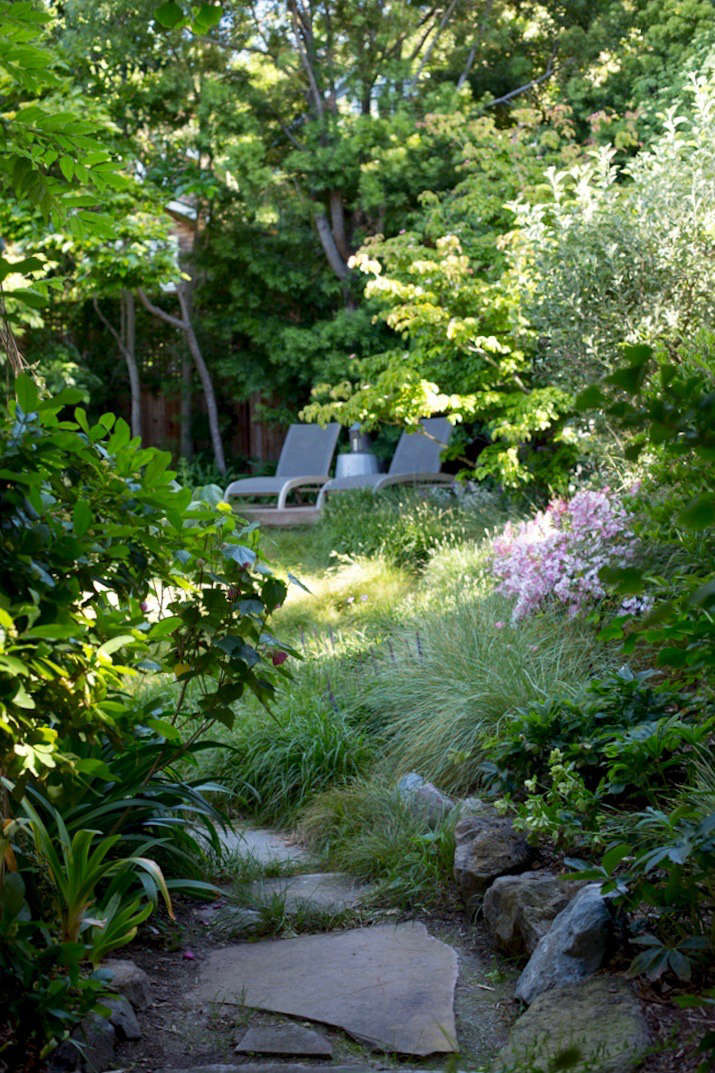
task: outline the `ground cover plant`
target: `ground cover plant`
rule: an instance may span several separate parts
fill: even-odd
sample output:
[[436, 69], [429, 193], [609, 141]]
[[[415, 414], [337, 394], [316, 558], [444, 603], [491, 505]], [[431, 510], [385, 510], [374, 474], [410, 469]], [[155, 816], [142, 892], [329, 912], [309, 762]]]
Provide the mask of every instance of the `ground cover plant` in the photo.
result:
[[[124, 422], [109, 414], [90, 425], [74, 391], [44, 398], [28, 375], [16, 380], [16, 396], [2, 417], [2, 508], [0, 566], [4, 583], [0, 605], [0, 802], [2, 810], [0, 900], [3, 1019], [0, 1054], [14, 1068], [31, 1068], [96, 1004], [107, 984], [94, 970], [109, 951], [130, 941], [161, 895], [171, 916], [171, 889], [208, 891], [199, 879], [202, 850], [195, 832], [198, 826], [213, 844], [222, 815], [206, 796], [218, 788], [198, 779], [185, 767], [206, 744], [214, 723], [233, 724], [235, 703], [246, 689], [264, 700], [271, 695], [285, 651], [266, 629], [266, 617], [284, 598], [285, 586], [267, 571], [257, 573], [256, 534], [238, 531], [230, 510], [209, 493], [198, 499], [175, 482], [168, 455], [141, 447]], [[169, 676], [177, 687], [144, 701], [128, 687], [146, 674]]]

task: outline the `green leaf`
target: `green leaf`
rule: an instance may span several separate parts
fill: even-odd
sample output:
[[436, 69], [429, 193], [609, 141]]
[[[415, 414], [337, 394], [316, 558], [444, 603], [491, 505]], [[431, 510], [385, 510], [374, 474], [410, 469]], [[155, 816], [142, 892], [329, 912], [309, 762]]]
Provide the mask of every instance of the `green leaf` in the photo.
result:
[[609, 875], [613, 872], [621, 861], [630, 854], [632, 847], [628, 844], [622, 843], [613, 847], [606, 852], [602, 859], [603, 868], [607, 871]]
[[194, 16], [193, 25], [194, 31], [199, 34], [204, 33], [211, 29], [219, 23], [222, 17], [223, 13], [221, 5], [205, 3], [202, 3]]
[[641, 593], [645, 586], [643, 572], [635, 567], [603, 567], [599, 572], [599, 578], [605, 583], [613, 587], [618, 593], [631, 595]]
[[125, 645], [133, 643], [135, 639], [131, 634], [123, 634], [110, 639], [103, 644], [98, 648], [96, 653], [98, 658], [107, 658], [116, 651]]
[[643, 363], [636, 363], [622, 367], [616, 370], [607, 378], [607, 382], [626, 391], [630, 394], [638, 394], [644, 381], [647, 369], [647, 365]]
[[177, 728], [167, 720], [156, 718], [150, 718], [146, 720], [146, 725], [154, 730], [168, 741], [178, 743], [181, 741], [181, 735]]
[[577, 411], [586, 411], [599, 408], [603, 406], [606, 400], [604, 395], [600, 388], [596, 385], [591, 385], [578, 395], [574, 404]]
[[163, 26], [168, 29], [174, 28], [184, 17], [184, 13], [179, 5], [172, 0], [168, 0], [157, 8], [154, 13], [155, 19]]
[[80, 758], [74, 762], [74, 768], [81, 773], [93, 777], [98, 777], [110, 782], [114, 778], [114, 774], [107, 763], [97, 758]]
[[182, 620], [180, 616], [169, 616], [154, 624], [148, 634], [149, 639], [153, 641], [163, 640], [169, 636], [182, 625]]
[[39, 400], [38, 390], [32, 378], [26, 373], [21, 373], [16, 377], [15, 384], [15, 391], [18, 402], [25, 414], [33, 412], [37, 407]]
[[703, 530], [712, 526], [715, 521], [715, 493], [707, 492], [698, 496], [687, 505], [679, 514], [676, 519], [677, 523], [688, 529], [695, 530]]
[[688, 601], [691, 606], [710, 606], [715, 600], [715, 578], [712, 578], [700, 586], [692, 593]]
[[76, 537], [80, 538], [86, 534], [93, 522], [93, 515], [89, 506], [85, 500], [78, 500], [75, 505], [73, 513], [73, 526]]
[[36, 639], [59, 640], [68, 639], [79, 635], [82, 631], [82, 627], [77, 623], [66, 624], [58, 623], [52, 623], [32, 627], [23, 634], [23, 639]]
[[59, 166], [62, 173], [67, 182], [72, 182], [75, 172], [75, 163], [69, 156], [61, 156], [59, 162]]

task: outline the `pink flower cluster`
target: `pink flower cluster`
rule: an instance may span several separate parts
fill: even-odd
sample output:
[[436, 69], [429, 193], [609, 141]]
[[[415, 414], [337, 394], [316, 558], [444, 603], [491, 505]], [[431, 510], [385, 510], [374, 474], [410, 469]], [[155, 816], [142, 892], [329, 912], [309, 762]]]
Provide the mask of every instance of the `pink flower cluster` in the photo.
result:
[[569, 500], [555, 500], [532, 518], [516, 525], [508, 523], [493, 542], [492, 570], [500, 580], [499, 591], [516, 599], [512, 615], [516, 622], [551, 598], [565, 605], [571, 615], [575, 615], [586, 605], [602, 599], [606, 593], [598, 575], [603, 566], [624, 566], [633, 558], [636, 540], [631, 527], [632, 515], [605, 489], [599, 492], [589, 491], [579, 492]]

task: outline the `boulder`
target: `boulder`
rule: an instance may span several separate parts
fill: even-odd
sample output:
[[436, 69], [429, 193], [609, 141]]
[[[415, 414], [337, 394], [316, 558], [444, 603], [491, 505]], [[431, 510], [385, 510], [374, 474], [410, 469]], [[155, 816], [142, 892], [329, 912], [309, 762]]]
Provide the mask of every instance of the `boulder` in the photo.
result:
[[125, 996], [136, 1010], [144, 1010], [151, 1002], [151, 986], [148, 974], [132, 961], [127, 959], [110, 959], [103, 963], [102, 968], [111, 971], [111, 989]]
[[612, 931], [612, 918], [605, 900], [600, 893], [600, 884], [592, 883], [584, 886], [568, 905], [555, 918], [549, 930], [539, 941], [530, 959], [518, 980], [515, 993], [518, 998], [529, 1004], [539, 995], [553, 988], [559, 988], [579, 981], [597, 971], [604, 961]]
[[506, 1045], [500, 1052], [493, 1067], [493, 1073], [515, 1073], [527, 1070], [531, 1073], [548, 1073], [556, 1069], [568, 1069], [570, 1073], [630, 1073], [640, 1064], [649, 1047], [649, 1036], [646, 1022], [638, 1002], [628, 984], [620, 977], [600, 976], [572, 986], [550, 990], [538, 997], [513, 1026]]
[[455, 839], [454, 876], [459, 891], [467, 904], [484, 893], [499, 876], [522, 872], [528, 867], [531, 853], [525, 839], [516, 831], [508, 818], [499, 816], [489, 805], [478, 814], [461, 818], [455, 828]]
[[88, 1073], [104, 1073], [114, 1067], [114, 1051], [116, 1040], [115, 1029], [108, 1019], [96, 1013], [90, 1013], [72, 1034], [82, 1049], [82, 1068]]
[[399, 792], [411, 812], [416, 816], [425, 820], [430, 827], [435, 827], [455, 806], [453, 799], [443, 793], [434, 785], [415, 772], [411, 772], [400, 778], [398, 785]]
[[101, 1000], [102, 1004], [110, 1010], [109, 1020], [121, 1037], [128, 1040], [136, 1040], [141, 1038], [142, 1032], [132, 1005], [123, 994], [118, 997]]
[[548, 931], [554, 919], [568, 904], [580, 888], [578, 884], [562, 880], [552, 873], [540, 870], [498, 878], [486, 892], [483, 904], [484, 919], [499, 949], [511, 955], [531, 954], [541, 939]]

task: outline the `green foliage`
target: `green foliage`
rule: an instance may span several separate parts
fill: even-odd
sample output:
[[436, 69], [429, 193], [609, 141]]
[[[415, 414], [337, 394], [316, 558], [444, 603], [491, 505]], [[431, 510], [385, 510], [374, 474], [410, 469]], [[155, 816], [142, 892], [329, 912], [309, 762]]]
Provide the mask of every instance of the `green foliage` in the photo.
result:
[[453, 819], [446, 817], [433, 829], [421, 818], [413, 815], [399, 790], [378, 780], [364, 782], [356, 781], [348, 786], [333, 788], [315, 799], [301, 816], [301, 828], [311, 845], [323, 854], [325, 862], [334, 868], [347, 869], [359, 878], [377, 884], [373, 899], [384, 904], [412, 909], [444, 905], [445, 888], [450, 884], [454, 853]]
[[702, 568], [712, 560], [715, 507], [711, 490], [710, 470], [715, 452], [713, 436], [713, 383], [712, 340], [704, 335], [692, 352], [668, 354], [644, 346], [625, 348], [626, 364], [609, 376], [601, 388], [588, 389], [579, 399], [583, 408], [599, 404], [613, 421], [625, 428], [633, 438], [629, 451], [636, 457], [645, 450], [653, 454], [650, 474], [641, 491], [642, 539], [661, 551], [660, 570], [643, 570], [627, 577], [619, 570], [608, 571], [604, 578], [617, 590], [648, 594], [655, 601], [651, 612], [639, 621], [617, 620], [604, 631], [605, 638], [622, 638], [626, 651], [631, 651], [639, 641], [657, 649], [656, 665], [671, 669], [671, 674], [708, 690], [708, 673], [712, 670], [715, 636], [712, 623], [713, 575]]
[[[31, 775], [44, 782], [55, 769], [81, 768], [76, 743], [122, 735], [124, 704], [122, 697], [127, 663], [136, 671], [148, 657], [153, 670], [172, 669], [181, 684], [181, 703], [152, 716], [149, 725], [175, 741], [181, 736], [176, 728], [189, 682], [205, 682], [195, 702], [206, 727], [217, 720], [232, 724], [235, 716], [231, 706], [247, 688], [267, 700], [272, 690], [262, 653], [274, 651], [278, 643], [265, 629], [266, 615], [283, 601], [285, 586], [269, 575], [251, 573], [257, 561], [254, 536], [246, 531], [247, 545], [235, 536], [233, 514], [216, 489], [197, 501], [173, 481], [168, 455], [145, 449], [131, 439], [126, 424], [107, 414], [93, 427], [79, 409], [73, 421], [61, 421], [61, 409], [77, 397], [72, 392], [42, 401], [28, 377], [17, 381], [18, 403], [11, 402], [4, 429], [2, 468], [4, 475], [2, 569], [7, 580], [0, 607], [3, 645], [0, 662], [3, 673], [0, 751], [2, 771], [23, 784]], [[160, 620], [151, 622], [145, 602], [153, 585]], [[123, 651], [125, 664], [114, 665], [112, 654]]]
[[[654, 672], [633, 673], [628, 667], [604, 679], [592, 679], [581, 696], [570, 698], [552, 693], [547, 701], [513, 712], [500, 726], [499, 734], [492, 743], [491, 755], [498, 769], [501, 784], [513, 791], [528, 779], [537, 785], [549, 773], [548, 749], [556, 750], [569, 762], [573, 761], [589, 786], [601, 796], [646, 795], [647, 801], [671, 784], [675, 773], [669, 768], [683, 761], [678, 757], [684, 743], [678, 732], [687, 730], [687, 725], [671, 715], [685, 706], [685, 699], [668, 691], [657, 691], [649, 684]], [[647, 758], [640, 753], [650, 747], [661, 749], [664, 755]], [[653, 767], [647, 759], [658, 761]]]
[[670, 971], [683, 981], [691, 980], [694, 963], [707, 963], [715, 947], [712, 912], [715, 890], [712, 879], [715, 872], [715, 817], [711, 802], [708, 814], [685, 803], [668, 812], [652, 807], [635, 816], [632, 828], [637, 848], [625, 843], [609, 847], [599, 867], [579, 870], [578, 877], [601, 880], [603, 893], [611, 896], [620, 907], [632, 914], [637, 923], [633, 937], [634, 944], [643, 948], [633, 959], [631, 970], [634, 974], [643, 973], [653, 980]]
[[[33, 990], [34, 1014], [19, 1035], [30, 1055], [62, 1037], [95, 1002], [98, 983], [81, 968], [131, 940], [160, 892], [171, 912], [169, 887], [205, 892], [208, 886], [197, 879], [165, 879], [156, 856], [175, 873], [195, 874], [201, 857], [196, 826], [217, 846], [214, 822], [222, 818], [203, 796], [220, 788], [177, 775], [206, 744], [206, 733], [213, 724], [234, 725], [237, 702], [247, 689], [265, 704], [271, 699], [285, 649], [266, 629], [268, 614], [282, 603], [286, 587], [259, 561], [254, 530], [237, 531], [233, 513], [216, 486], [191, 492], [177, 484], [166, 454], [141, 447], [124, 422], [107, 413], [92, 425], [81, 408], [66, 416], [80, 393], [69, 389], [54, 398], [43, 398], [29, 376], [16, 378], [16, 396], [1, 419], [0, 460], [2, 509], [0, 563], [4, 584], [0, 605], [0, 774], [2, 778], [3, 862], [11, 871], [0, 875], [0, 896], [12, 899], [0, 956]], [[144, 702], [127, 687], [147, 673], [163, 676], [161, 695]], [[32, 1002], [14, 999], [10, 1007], [11, 1027], [31, 1011]]]
[[333, 785], [338, 785], [366, 771], [375, 759], [379, 741], [339, 709], [329, 674], [310, 662], [298, 672], [290, 690], [272, 716], [257, 716], [244, 723], [230, 738], [230, 750], [217, 761], [216, 776], [231, 790], [238, 807], [256, 812], [266, 821], [288, 823], [296, 812], [318, 793]]
[[5, 873], [0, 885], [0, 1002], [5, 1022], [0, 1043], [0, 1056], [10, 1069], [30, 1069], [68, 1035], [71, 1028], [96, 1006], [108, 989], [99, 973], [86, 974], [82, 965], [87, 952], [85, 944], [63, 941], [50, 932], [42, 920], [34, 919], [27, 901], [25, 881], [18, 872]]
[[[93, 105], [79, 95], [64, 73], [58, 56], [43, 40], [50, 16], [31, 2], [11, 3], [0, 3], [0, 122], [4, 133], [0, 155], [0, 191], [5, 199], [15, 199], [29, 209], [38, 211], [45, 223], [64, 228], [75, 237], [111, 233], [108, 218], [96, 209], [103, 199], [128, 184], [105, 145], [106, 123]], [[0, 282], [12, 273], [29, 274], [42, 265], [34, 256], [11, 262], [0, 256]], [[37, 288], [14, 289], [15, 301], [31, 307], [43, 304], [43, 295]]]
[[355, 264], [370, 278], [365, 295], [382, 307], [385, 323], [411, 342], [408, 350], [394, 349], [365, 361], [361, 370], [362, 385], [355, 389], [347, 382], [335, 388], [319, 384], [314, 390], [315, 400], [304, 411], [305, 418], [323, 420], [336, 417], [346, 424], [356, 420], [370, 427], [383, 420], [416, 426], [420, 417], [443, 413], [455, 414], [459, 420], [478, 422], [492, 442], [481, 452], [475, 472], [477, 477], [496, 476], [504, 485], [514, 485], [529, 479], [529, 472], [519, 456], [519, 447], [556, 426], [569, 403], [569, 395], [555, 387], [532, 389], [530, 382], [530, 360], [525, 351], [527, 339], [519, 313], [517, 293], [502, 281], [490, 283], [474, 273], [456, 235], [437, 239], [434, 250], [421, 244], [417, 235], [410, 233], [390, 240], [372, 239], [355, 258]]
[[607, 145], [592, 151], [591, 158], [566, 170], [547, 169], [549, 195], [535, 204], [520, 196], [511, 206], [517, 215], [517, 228], [511, 238], [513, 270], [523, 299], [523, 314], [540, 338], [538, 382], [576, 391], [617, 364], [620, 343], [663, 343], [672, 349], [712, 320], [715, 311], [709, 269], [714, 255], [711, 210], [715, 194], [715, 157], [712, 152], [715, 115], [715, 84], [704, 77], [692, 82], [688, 99], [667, 113], [663, 135], [621, 169], [614, 162], [616, 147]]

